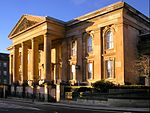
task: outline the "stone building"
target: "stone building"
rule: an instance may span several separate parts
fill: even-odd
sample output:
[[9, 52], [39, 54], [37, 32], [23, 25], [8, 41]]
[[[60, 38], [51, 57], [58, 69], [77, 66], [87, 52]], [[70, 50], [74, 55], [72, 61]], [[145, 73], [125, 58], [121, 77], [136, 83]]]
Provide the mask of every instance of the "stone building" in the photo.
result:
[[4, 84], [6, 85], [9, 84], [9, 54], [4, 53], [0, 53], [0, 83], [1, 85]]
[[7, 89], [8, 91], [9, 77], [9, 54], [4, 53], [0, 53], [0, 98], [3, 97], [5, 97], [6, 93]]
[[150, 27], [149, 29], [150, 22], [149, 18], [144, 15], [129, 5], [123, 2], [118, 2], [108, 6], [95, 11], [74, 19], [70, 21], [66, 22], [47, 16], [46, 17], [29, 15], [23, 15], [13, 29], [9, 35], [9, 39], [14, 43], [7, 49], [10, 51], [10, 75], [11, 83], [19, 82], [20, 85], [24, 81], [28, 81], [28, 84], [31, 85], [33, 81], [38, 81], [40, 85], [45, 81], [54, 81], [54, 83], [66, 82], [77, 83], [79, 84], [84, 83], [90, 84], [96, 81], [104, 79], [111, 81], [118, 84], [138, 84], [139, 79], [138, 75], [134, 73], [134, 68], [132, 68], [137, 55], [137, 51], [136, 47], [138, 36], [144, 33], [150, 32]]

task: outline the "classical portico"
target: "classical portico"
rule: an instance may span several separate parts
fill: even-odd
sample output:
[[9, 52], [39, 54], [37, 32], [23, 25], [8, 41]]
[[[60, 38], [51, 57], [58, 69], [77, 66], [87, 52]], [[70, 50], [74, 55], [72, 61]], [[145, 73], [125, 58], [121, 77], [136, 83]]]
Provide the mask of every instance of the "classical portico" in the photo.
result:
[[[61, 83], [67, 85], [90, 85], [95, 82], [99, 80], [104, 80], [113, 82], [117, 84], [137, 84], [139, 80], [139, 76], [133, 71], [137, 71], [131, 66], [136, 59], [137, 50], [137, 46], [135, 42], [137, 42], [137, 38], [141, 32], [149, 32], [149, 22], [148, 18], [140, 14], [134, 9], [122, 1], [117, 3], [109, 6], [66, 22], [61, 21], [50, 17], [46, 17], [29, 15], [23, 15], [13, 29], [9, 35], [9, 39], [12, 40], [12, 45], [8, 49], [10, 52], [10, 84], [15, 85], [13, 84], [21, 85], [27, 82], [29, 86], [27, 92], [32, 93], [34, 84], [32, 83], [38, 83], [38, 91], [43, 94], [48, 94], [54, 92], [48, 90], [50, 85], [47, 84], [54, 82], [56, 86], [52, 89], [60, 89], [56, 84]], [[57, 91], [55, 90], [55, 97]], [[48, 98], [46, 95], [44, 98]]]
[[[12, 41], [13, 42], [12, 46], [8, 48], [10, 51], [10, 66], [11, 84], [16, 83], [21, 85], [22, 84], [26, 82], [31, 86], [33, 82], [39, 82], [39, 84], [41, 84], [45, 82], [49, 82], [55, 80], [56, 80], [56, 75], [57, 73], [57, 76], [60, 76], [60, 69], [58, 65], [56, 65], [56, 64], [60, 64], [61, 59], [60, 50], [60, 43], [56, 43], [60, 40], [64, 38], [64, 27], [63, 22], [60, 21], [49, 17], [44, 17], [27, 15], [23, 15], [10, 34], [9, 37]], [[55, 61], [56, 62], [52, 62], [57, 66], [53, 67], [51, 61]], [[55, 52], [51, 52], [54, 48]], [[58, 45], [57, 47], [54, 45]]]

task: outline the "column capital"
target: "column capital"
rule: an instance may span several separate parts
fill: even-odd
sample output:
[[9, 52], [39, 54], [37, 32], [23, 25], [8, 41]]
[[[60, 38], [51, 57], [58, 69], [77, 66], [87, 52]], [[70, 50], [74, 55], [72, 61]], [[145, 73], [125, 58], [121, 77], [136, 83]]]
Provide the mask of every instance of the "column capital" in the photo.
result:
[[23, 42], [22, 41], [21, 46], [24, 47], [28, 46], [27, 42]]
[[50, 33], [46, 33], [45, 32], [44, 37], [49, 37], [50, 35]]
[[31, 39], [31, 42], [38, 42], [38, 38], [35, 38], [35, 37]]
[[18, 49], [20, 46], [18, 43], [17, 45], [13, 45], [13, 49], [17, 49], [16, 48]]

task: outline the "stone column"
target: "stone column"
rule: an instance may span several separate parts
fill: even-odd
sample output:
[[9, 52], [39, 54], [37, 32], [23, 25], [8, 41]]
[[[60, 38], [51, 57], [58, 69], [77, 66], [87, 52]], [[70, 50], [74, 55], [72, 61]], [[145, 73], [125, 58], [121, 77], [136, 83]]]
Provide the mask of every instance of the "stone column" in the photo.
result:
[[[51, 75], [51, 40], [48, 34], [45, 34], [44, 37], [44, 73], [45, 79], [47, 82], [51, 80], [52, 80]], [[44, 90], [45, 96], [45, 100], [48, 101], [49, 99], [48, 100], [49, 96], [49, 89], [47, 84], [45, 84]]]
[[[63, 60], [62, 65], [62, 73], [61, 80], [67, 81], [68, 80], [69, 80], [70, 73], [69, 68], [70, 70], [70, 66], [68, 64], [69, 57], [69, 53], [67, 52], [69, 52], [69, 48], [68, 45], [69, 45], [67, 41], [68, 40], [63, 40], [62, 43], [62, 62]], [[66, 75], [67, 75], [67, 76], [66, 77]], [[68, 77], [68, 75], [69, 75], [69, 76]]]
[[12, 71], [13, 73], [12, 66], [13, 65], [12, 58], [12, 54], [10, 54], [9, 57], [9, 84], [12, 84], [13, 80], [13, 74]]
[[19, 65], [17, 60], [19, 59], [19, 46], [18, 45], [14, 45], [13, 50], [14, 48], [13, 59], [13, 82], [17, 82], [19, 79]]
[[39, 56], [38, 58], [39, 54], [38, 45], [38, 40], [34, 38], [32, 40], [32, 72], [33, 80], [37, 80], [39, 75], [38, 72], [38, 66]]
[[51, 74], [51, 40], [49, 36], [47, 35], [49, 34], [45, 34], [44, 37], [44, 75], [46, 80], [49, 81], [52, 79]]
[[22, 71], [23, 81], [29, 80], [28, 79], [28, 68], [27, 70], [28, 64], [28, 50], [27, 45], [24, 41], [22, 44], [22, 60], [21, 58], [22, 62], [21, 60], [22, 64]]

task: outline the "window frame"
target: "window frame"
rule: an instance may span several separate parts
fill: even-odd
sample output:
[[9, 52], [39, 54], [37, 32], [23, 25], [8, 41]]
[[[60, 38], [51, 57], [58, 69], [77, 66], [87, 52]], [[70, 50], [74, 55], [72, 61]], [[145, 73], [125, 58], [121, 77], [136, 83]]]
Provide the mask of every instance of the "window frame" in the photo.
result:
[[4, 77], [5, 75], [6, 77], [8, 73], [5, 69], [3, 72]]
[[6, 68], [7, 66], [7, 62], [3, 62], [3, 67]]
[[[73, 64], [71, 66], [71, 78], [72, 80], [76, 80], [76, 66], [77, 65]], [[74, 73], [73, 70], [73, 65], [74, 67]]]
[[109, 29], [105, 34], [105, 49], [107, 50], [115, 48], [114, 47], [114, 42], [113, 31]]
[[6, 84], [7, 84], [8, 80], [7, 79], [3, 79], [3, 83]]
[[[87, 70], [87, 76], [89, 80], [91, 80], [95, 77], [93, 77], [94, 73], [94, 62], [92, 61], [93, 62], [88, 62], [87, 64], [87, 68], [88, 72]], [[92, 67], [92, 71], [91, 69], [92, 72], [90, 74], [89, 69], [89, 65], [93, 66]]]
[[[109, 59], [107, 59], [104, 61], [105, 67], [105, 79], [114, 79], [115, 77], [115, 59], [113, 58]], [[108, 68], [109, 64], [111, 66], [109, 68], [111, 69], [108, 69]], [[110, 73], [110, 75], [107, 74]], [[110, 61], [110, 64], [109, 63]]]
[[[93, 37], [92, 36], [88, 36], [87, 41], [87, 53], [89, 53], [93, 51]], [[90, 44], [89, 42], [90, 39]]]
[[[77, 56], [77, 40], [73, 40], [71, 43], [71, 56]], [[75, 45], [73, 47], [73, 42]]]

